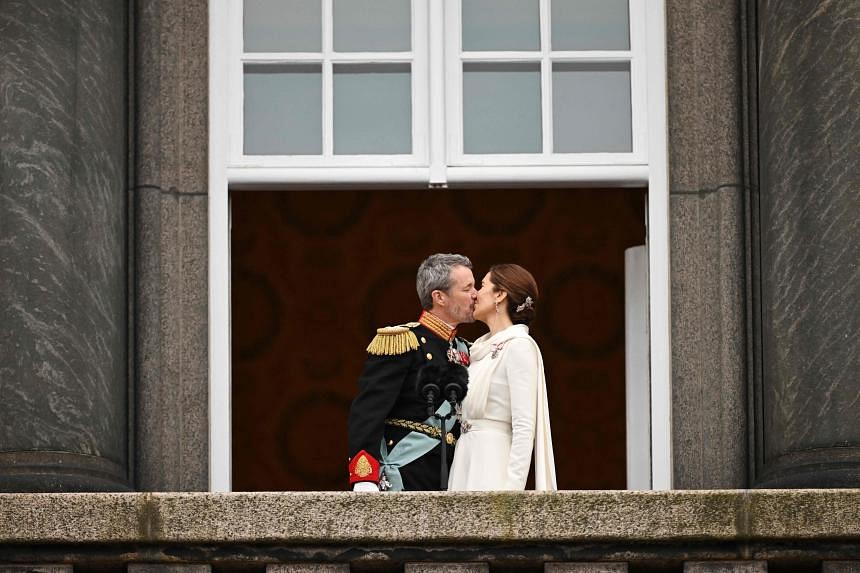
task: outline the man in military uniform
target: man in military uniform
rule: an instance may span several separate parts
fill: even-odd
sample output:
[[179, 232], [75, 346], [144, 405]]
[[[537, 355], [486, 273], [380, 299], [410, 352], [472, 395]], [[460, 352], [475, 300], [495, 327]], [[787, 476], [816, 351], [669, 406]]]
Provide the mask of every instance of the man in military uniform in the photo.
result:
[[[423, 310], [417, 322], [379, 329], [367, 349], [368, 357], [358, 383], [359, 391], [351, 406], [348, 422], [349, 442], [349, 481], [354, 491], [401, 490], [440, 490], [440, 468], [439, 421], [427, 415], [427, 402], [418, 394], [417, 383], [421, 374], [441, 372], [452, 363], [468, 366], [468, 348], [466, 342], [455, 335], [458, 324], [472, 322], [477, 293], [469, 258], [454, 254], [435, 254], [427, 258], [419, 267], [416, 280], [418, 294]], [[459, 432], [453, 415], [445, 425], [447, 443], [453, 445]], [[449, 404], [444, 401], [438, 412], [445, 415]], [[449, 465], [453, 456], [453, 447], [449, 447]]]

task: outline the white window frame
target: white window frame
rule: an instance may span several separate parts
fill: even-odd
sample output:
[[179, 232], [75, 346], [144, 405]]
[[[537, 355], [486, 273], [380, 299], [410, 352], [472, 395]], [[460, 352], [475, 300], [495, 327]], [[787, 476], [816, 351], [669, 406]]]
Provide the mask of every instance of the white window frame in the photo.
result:
[[[423, 164], [412, 156], [407, 163], [384, 166], [367, 162], [372, 156], [360, 156], [355, 163], [336, 166], [279, 163], [277, 158], [265, 161], [236, 154], [236, 140], [241, 138], [241, 121], [236, 124], [236, 81], [241, 87], [241, 47], [236, 45], [236, 25], [241, 33], [241, 19], [235, 11], [241, 0], [209, 0], [209, 410], [209, 467], [211, 491], [231, 491], [230, 318], [230, 243], [229, 192], [250, 188], [296, 188], [326, 186], [470, 186], [518, 185], [541, 186], [647, 186], [648, 302], [651, 445], [651, 490], [672, 488], [669, 220], [666, 79], [665, 0], [631, 0], [631, 28], [642, 26], [638, 33], [631, 32], [631, 49], [641, 40], [644, 52], [632, 53], [637, 65], [631, 64], [631, 82], [644, 91], [643, 103], [634, 105], [634, 153], [624, 161], [614, 162], [613, 158], [592, 157], [566, 164], [517, 165], [454, 164], [449, 119], [450, 93], [446, 89], [446, 57], [445, 20], [458, 0], [413, 0], [413, 10], [425, 10], [426, 26], [413, 24], [413, 34], [427, 33], [426, 73], [413, 73], [413, 90], [426, 78], [423, 91], [429, 98], [422, 121], [426, 122]], [[419, 140], [413, 137], [413, 156], [418, 150]], [[376, 156], [383, 163], [393, 156]]]
[[[452, 179], [457, 180], [457, 166], [535, 166], [533, 176], [540, 176], [540, 166], [647, 166], [647, 155], [645, 59], [645, 3], [635, 0], [629, 2], [630, 50], [580, 51], [551, 51], [550, 0], [539, 0], [541, 50], [533, 52], [500, 51], [492, 52], [462, 52], [462, 21], [458, 0], [446, 0], [448, 9], [445, 14], [446, 74], [445, 78], [446, 90], [448, 149], [448, 165], [453, 168]], [[463, 100], [462, 69], [465, 62], [526, 62], [539, 64], [541, 71], [542, 153], [492, 154], [464, 154], [463, 149]], [[631, 120], [632, 152], [592, 153], [553, 153], [552, 63], [630, 63]]]
[[[284, 52], [244, 52], [243, 35], [242, 0], [235, 0], [228, 4], [230, 27], [228, 34], [231, 55], [229, 89], [230, 167], [246, 171], [261, 168], [340, 168], [357, 167], [424, 166], [428, 165], [427, 134], [428, 117], [427, 22], [428, 0], [412, 0], [412, 50], [408, 52], [364, 52], [338, 53], [333, 50], [333, 0], [322, 0], [322, 49], [320, 53]], [[243, 104], [244, 64], [320, 64], [322, 73], [322, 155], [245, 155], [244, 149]], [[409, 64], [411, 68], [412, 154], [335, 155], [332, 126], [334, 93], [333, 88], [334, 67], [340, 64]]]

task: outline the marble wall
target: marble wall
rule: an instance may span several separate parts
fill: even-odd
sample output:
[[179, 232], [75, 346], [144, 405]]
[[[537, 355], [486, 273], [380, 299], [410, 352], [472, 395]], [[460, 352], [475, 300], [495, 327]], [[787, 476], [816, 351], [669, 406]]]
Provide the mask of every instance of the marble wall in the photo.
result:
[[108, 0], [8, 0], [0, 3], [0, 350], [0, 490], [120, 489], [128, 485], [128, 306], [126, 5]]

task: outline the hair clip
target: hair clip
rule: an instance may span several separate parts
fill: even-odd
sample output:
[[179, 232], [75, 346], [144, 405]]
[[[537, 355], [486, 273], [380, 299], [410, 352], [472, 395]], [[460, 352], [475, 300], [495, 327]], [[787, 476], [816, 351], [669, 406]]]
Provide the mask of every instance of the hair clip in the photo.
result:
[[533, 301], [530, 296], [527, 296], [524, 302], [516, 307], [516, 312], [521, 312], [525, 309], [532, 309], [534, 305]]

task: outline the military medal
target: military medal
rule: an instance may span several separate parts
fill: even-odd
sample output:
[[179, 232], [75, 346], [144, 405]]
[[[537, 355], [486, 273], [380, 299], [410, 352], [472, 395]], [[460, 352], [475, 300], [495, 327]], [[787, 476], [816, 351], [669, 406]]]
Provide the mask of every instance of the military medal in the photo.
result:
[[449, 348], [446, 353], [449, 361], [460, 365], [465, 367], [469, 367], [470, 361], [469, 354], [454, 347], [454, 344], [453, 340], [449, 342]]

